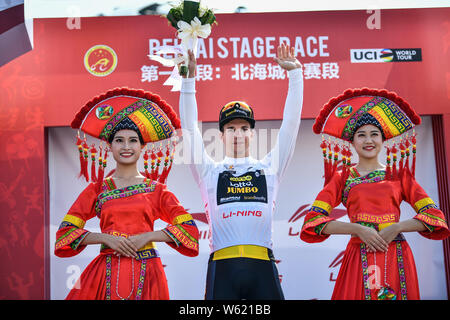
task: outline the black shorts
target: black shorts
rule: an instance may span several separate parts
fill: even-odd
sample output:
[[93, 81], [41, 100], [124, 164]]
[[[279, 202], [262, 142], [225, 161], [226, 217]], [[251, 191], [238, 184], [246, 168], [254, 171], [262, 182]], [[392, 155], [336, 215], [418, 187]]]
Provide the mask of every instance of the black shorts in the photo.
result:
[[281, 287], [278, 273], [272, 252], [270, 249], [269, 254], [270, 260], [264, 260], [249, 258], [233, 258], [217, 260], [212, 260], [213, 254], [211, 254], [208, 264], [207, 279], [205, 296], [205, 300], [284, 300], [284, 296]]

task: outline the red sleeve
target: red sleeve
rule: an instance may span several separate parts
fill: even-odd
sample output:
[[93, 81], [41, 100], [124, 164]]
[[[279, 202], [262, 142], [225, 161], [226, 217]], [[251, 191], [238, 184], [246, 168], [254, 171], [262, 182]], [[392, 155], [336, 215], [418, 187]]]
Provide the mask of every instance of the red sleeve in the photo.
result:
[[79, 196], [63, 219], [56, 234], [56, 239], [54, 252], [57, 257], [69, 257], [74, 256], [81, 252], [86, 246], [84, 245], [80, 245], [81, 242], [88, 233], [84, 228], [85, 222], [95, 216], [95, 205], [97, 197], [97, 193], [95, 189], [95, 184], [91, 183]]
[[300, 238], [304, 241], [310, 243], [321, 242], [327, 239], [331, 235], [322, 234], [322, 231], [326, 225], [326, 224], [336, 219], [330, 217], [329, 215], [334, 207], [338, 206], [341, 202], [342, 198], [343, 185], [341, 172], [336, 172], [329, 182], [318, 195], [315, 200], [305, 218], [300, 235]]
[[413, 207], [417, 214], [413, 218], [422, 222], [428, 230], [419, 233], [426, 238], [436, 240], [441, 240], [447, 238], [450, 234], [444, 214], [437, 206], [434, 202], [417, 182], [410, 172], [408, 168], [406, 168], [402, 177], [402, 190], [405, 200]]
[[161, 188], [160, 199], [161, 216], [159, 217], [170, 225], [163, 229], [162, 231], [166, 233], [174, 242], [168, 242], [167, 244], [182, 254], [191, 257], [198, 255], [199, 245], [198, 241], [199, 235], [197, 227], [193, 218], [181, 205], [173, 193], [169, 191], [165, 185], [159, 184]]

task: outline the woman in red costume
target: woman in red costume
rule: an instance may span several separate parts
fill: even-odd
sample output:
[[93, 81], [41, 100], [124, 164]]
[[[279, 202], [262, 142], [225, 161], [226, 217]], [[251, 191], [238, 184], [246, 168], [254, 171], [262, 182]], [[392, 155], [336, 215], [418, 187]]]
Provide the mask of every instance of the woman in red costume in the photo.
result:
[[[82, 108], [72, 123], [73, 128], [79, 129], [92, 136], [105, 140], [117, 164], [113, 174], [105, 179], [103, 171], [106, 166], [107, 148], [100, 145], [100, 152], [97, 159], [95, 146], [88, 147], [86, 141], [78, 138], [81, 168], [80, 174], [89, 180], [88, 165], [88, 150], [92, 151], [91, 182], [83, 191], [65, 216], [56, 234], [55, 255], [62, 257], [71, 257], [80, 253], [87, 245], [101, 244], [100, 254], [88, 265], [66, 299], [130, 300], [153, 299], [169, 299], [167, 280], [154, 242], [165, 242], [183, 255], [190, 256], [198, 256], [198, 231], [193, 219], [164, 184], [172, 164], [175, 130], [180, 127], [179, 120], [169, 105], [158, 96], [147, 92], [119, 87], [93, 99]], [[144, 153], [145, 174], [141, 174], [137, 167], [137, 162], [147, 143], [158, 142], [156, 153], [154, 145], [151, 154], [151, 172], [148, 172], [148, 149]], [[83, 229], [86, 221], [96, 216], [99, 218], [101, 233], [94, 233]], [[161, 219], [170, 225], [164, 229], [155, 231], [153, 227], [156, 219]], [[161, 159], [164, 159], [164, 168], [160, 173]], [[99, 166], [98, 173], [94, 166], [98, 159]], [[161, 146], [162, 141], [168, 141], [166, 148]]]
[[[352, 236], [347, 247], [331, 299], [371, 300], [420, 299], [417, 275], [412, 251], [401, 232], [416, 232], [427, 238], [440, 241], [450, 235], [444, 215], [414, 178], [415, 169], [416, 135], [414, 131], [409, 137], [407, 132], [422, 121], [407, 102], [392, 92], [365, 88], [346, 91], [341, 95], [330, 100], [322, 109], [313, 127], [315, 133], [327, 134], [345, 141], [342, 142], [323, 139], [321, 146], [323, 150], [325, 174], [325, 186], [318, 195], [305, 219], [300, 236], [302, 240], [310, 243], [323, 241], [333, 234], [348, 234]], [[350, 223], [336, 221], [329, 217], [329, 213], [342, 202], [347, 209]], [[402, 201], [408, 202], [415, 210], [417, 214], [411, 219], [400, 221], [400, 205]], [[400, 140], [387, 145], [387, 157], [386, 166], [380, 163], [378, 157], [385, 141], [395, 137]], [[350, 142], [358, 155], [359, 160], [357, 166], [351, 166]], [[339, 152], [342, 156], [343, 170], [337, 171]]]

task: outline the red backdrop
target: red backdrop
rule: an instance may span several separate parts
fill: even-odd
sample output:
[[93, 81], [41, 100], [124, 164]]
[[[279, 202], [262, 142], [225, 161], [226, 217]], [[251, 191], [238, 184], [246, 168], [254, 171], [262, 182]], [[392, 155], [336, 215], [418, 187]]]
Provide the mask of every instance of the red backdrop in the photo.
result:
[[[280, 39], [296, 47], [299, 59], [305, 67], [304, 108], [302, 118], [314, 118], [323, 104], [331, 97], [337, 95], [347, 88], [367, 86], [395, 91], [404, 98], [422, 115], [442, 115], [445, 151], [437, 157], [445, 157], [447, 173], [450, 173], [450, 111], [448, 107], [450, 90], [450, 8], [430, 9], [381, 10], [378, 30], [367, 28], [367, 22], [372, 16], [364, 11], [349, 11], [218, 15], [218, 24], [199, 52], [202, 78], [197, 83], [200, 120], [205, 121], [217, 121], [219, 107], [230, 100], [239, 99], [245, 100], [254, 107], [257, 119], [281, 119], [286, 81], [277, 71], [272, 58]], [[78, 28], [64, 19], [35, 19], [34, 50], [0, 68], [0, 163], [1, 167], [0, 188], [0, 299], [41, 299], [49, 296], [47, 281], [49, 250], [47, 240], [46, 194], [47, 190], [45, 127], [69, 125], [74, 115], [86, 100], [115, 86], [138, 87], [158, 93], [178, 110], [178, 95], [163, 84], [170, 69], [149, 60], [147, 56], [155, 43], [173, 45], [174, 31], [163, 18], [154, 16], [81, 18]], [[384, 62], [392, 52], [395, 61], [396, 50], [381, 50], [388, 49], [414, 50], [422, 55], [420, 61]], [[351, 58], [350, 49], [378, 49], [374, 50], [357, 50], [357, 54], [366, 53], [366, 58], [374, 58], [373, 52], [388, 52], [387, 58], [378, 58], [379, 62], [354, 63]], [[93, 50], [87, 60], [89, 66], [100, 72], [109, 70], [110, 74], [99, 76], [89, 73], [84, 63], [86, 53], [96, 45], [105, 45], [112, 49]], [[114, 53], [117, 60], [116, 68], [110, 68], [114, 61]]]

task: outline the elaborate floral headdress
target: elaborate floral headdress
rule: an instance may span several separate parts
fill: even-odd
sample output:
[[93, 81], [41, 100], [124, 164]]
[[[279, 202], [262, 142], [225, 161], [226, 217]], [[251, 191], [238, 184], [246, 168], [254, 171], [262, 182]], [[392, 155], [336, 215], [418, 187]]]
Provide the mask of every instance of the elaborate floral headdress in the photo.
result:
[[[380, 129], [385, 140], [396, 138], [392, 143], [387, 142], [386, 180], [393, 180], [398, 179], [405, 169], [409, 167], [410, 147], [412, 147], [412, 156], [411, 173], [415, 175], [416, 149], [416, 134], [413, 128], [421, 123], [421, 119], [406, 101], [393, 92], [385, 90], [364, 88], [360, 89], [348, 89], [340, 95], [331, 99], [322, 108], [313, 126], [313, 133], [322, 134], [322, 141], [321, 145], [324, 160], [325, 184], [327, 184], [337, 169], [338, 163], [342, 161], [343, 169], [343, 179], [348, 178], [348, 171], [351, 164], [351, 155], [350, 144], [353, 140], [353, 135], [356, 129], [365, 124], [374, 124]], [[325, 139], [324, 134], [334, 137], [339, 139]], [[397, 154], [400, 150], [400, 158], [397, 169]], [[407, 132], [412, 129], [413, 133], [409, 137]], [[341, 154], [341, 159], [339, 162], [339, 154]]]
[[[95, 143], [89, 146], [86, 140], [86, 135], [83, 139], [78, 130], [77, 145], [79, 151], [80, 167], [80, 177], [84, 176], [87, 182], [96, 182], [99, 190], [104, 177], [104, 171], [107, 164], [108, 149], [107, 145], [103, 146], [103, 141], [108, 142], [118, 129], [131, 126], [137, 130], [143, 142], [147, 144], [144, 155], [144, 161], [145, 175], [164, 184], [172, 166], [177, 137], [176, 130], [180, 128], [180, 120], [170, 105], [155, 94], [141, 90], [126, 88], [115, 88], [90, 100], [81, 109], [76, 115], [71, 124], [71, 128], [78, 129], [91, 136], [102, 140], [97, 150]], [[91, 170], [89, 178], [88, 168], [89, 156], [91, 160]], [[164, 157], [164, 167], [160, 173], [159, 167], [162, 161]], [[151, 170], [148, 172], [148, 162], [151, 158]], [[95, 166], [98, 162], [98, 172]]]

